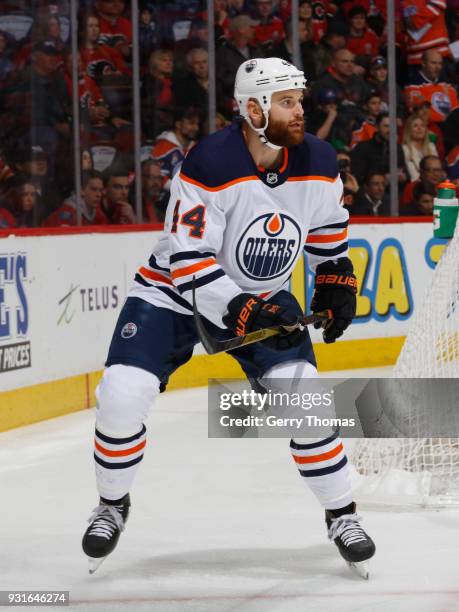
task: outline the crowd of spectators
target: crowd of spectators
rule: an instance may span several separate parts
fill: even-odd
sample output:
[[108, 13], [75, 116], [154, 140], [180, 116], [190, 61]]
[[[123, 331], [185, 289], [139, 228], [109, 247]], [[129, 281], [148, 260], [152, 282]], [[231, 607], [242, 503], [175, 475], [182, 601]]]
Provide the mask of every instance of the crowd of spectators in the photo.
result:
[[[139, 0], [139, 16], [133, 24], [129, 0], [83, 0], [79, 1], [77, 59], [71, 55], [69, 0], [2, 0], [0, 7], [0, 227], [75, 226], [79, 207], [83, 225], [136, 223], [135, 180], [141, 181], [141, 223], [154, 223], [163, 221], [171, 179], [190, 148], [209, 131], [207, 114], [209, 81], [208, 32], [205, 0]], [[352, 215], [390, 215], [389, 170], [389, 140], [386, 0], [299, 0], [299, 23], [300, 63], [309, 81], [305, 103], [306, 129], [335, 147], [344, 188], [344, 204]], [[401, 215], [431, 215], [436, 185], [447, 177], [459, 185], [459, 2], [455, 0], [395, 0], [395, 17], [397, 77], [396, 108], [398, 131], [398, 184]], [[253, 57], [279, 57], [293, 62], [293, 30], [291, 18], [291, 0], [214, 0], [215, 32], [217, 130], [238, 119], [233, 95], [234, 77], [240, 63]], [[137, 27], [140, 55], [141, 141], [141, 176], [136, 177], [134, 159], [133, 76], [132, 29]], [[73, 66], [76, 62], [78, 77], [81, 182], [78, 202], [74, 180]]]

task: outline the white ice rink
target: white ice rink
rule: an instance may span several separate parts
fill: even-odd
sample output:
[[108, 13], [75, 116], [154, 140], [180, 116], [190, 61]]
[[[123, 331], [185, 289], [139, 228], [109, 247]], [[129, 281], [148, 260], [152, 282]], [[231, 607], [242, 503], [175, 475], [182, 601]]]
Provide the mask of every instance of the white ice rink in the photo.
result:
[[149, 438], [146, 455], [133, 490], [131, 517], [117, 549], [91, 577], [80, 544], [86, 521], [97, 500], [92, 459], [94, 411], [86, 411], [0, 434], [0, 479], [3, 503], [0, 530], [0, 590], [70, 590], [70, 610], [106, 611], [214, 612], [317, 611], [392, 611], [442, 612], [459, 610], [459, 511], [377, 512], [365, 511], [363, 525], [376, 542], [377, 552], [370, 566], [372, 574], [368, 583], [351, 574], [326, 536], [323, 512], [302, 482], [290, 454], [287, 439], [207, 439], [207, 390], [197, 389], [162, 394], [147, 423]]

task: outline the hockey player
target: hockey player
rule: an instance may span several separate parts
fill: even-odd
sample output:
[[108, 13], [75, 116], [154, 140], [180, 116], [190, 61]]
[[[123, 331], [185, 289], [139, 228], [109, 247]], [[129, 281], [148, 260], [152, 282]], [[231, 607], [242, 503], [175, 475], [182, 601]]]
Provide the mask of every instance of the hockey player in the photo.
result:
[[[304, 246], [316, 275], [312, 311], [331, 309], [334, 314], [323, 332], [325, 343], [333, 342], [343, 334], [355, 315], [356, 283], [348, 253], [347, 231], [348, 213], [340, 204], [343, 189], [334, 151], [328, 144], [304, 132], [302, 100], [305, 81], [303, 73], [283, 59], [271, 58], [245, 61], [236, 72], [235, 97], [243, 120], [206, 138], [191, 150], [173, 180], [163, 233], [148, 262], [139, 269], [115, 329], [103, 377], [97, 389], [95, 463], [99, 501], [83, 539], [83, 548], [89, 559], [92, 572], [115, 547], [128, 517], [130, 502], [129, 493], [146, 444], [145, 418], [158, 393], [163, 390], [171, 373], [190, 359], [198, 338], [192, 314], [192, 287], [196, 289], [196, 301], [209, 329], [214, 335], [245, 333], [265, 327], [294, 325], [302, 310], [285, 286]], [[351, 494], [348, 461], [336, 432], [325, 439], [292, 439], [291, 450], [301, 476], [323, 507], [329, 535], [348, 564], [360, 564], [375, 554], [374, 544], [361, 527]], [[316, 364], [308, 331], [298, 329], [230, 352], [250, 379], [257, 379], [267, 389], [272, 379], [317, 377]], [[367, 568], [358, 566], [359, 571], [367, 577]]]

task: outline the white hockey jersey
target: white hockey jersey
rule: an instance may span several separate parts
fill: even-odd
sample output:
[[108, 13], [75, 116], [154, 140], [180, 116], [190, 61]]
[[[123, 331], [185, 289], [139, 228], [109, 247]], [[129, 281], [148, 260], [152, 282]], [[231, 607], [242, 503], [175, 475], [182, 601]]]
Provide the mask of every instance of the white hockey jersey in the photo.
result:
[[348, 212], [341, 205], [343, 186], [339, 176], [335, 152], [329, 144], [307, 133], [302, 144], [283, 150], [283, 165], [276, 171], [257, 167], [245, 143], [240, 125], [235, 124], [206, 138], [193, 148], [184, 160], [181, 170], [174, 178], [163, 233], [147, 264], [139, 269], [129, 296], [139, 297], [153, 304], [184, 314], [192, 315], [192, 281], [195, 276], [198, 309], [205, 317], [220, 327], [229, 301], [240, 292], [248, 292], [267, 298], [286, 286], [295, 264], [305, 248], [311, 268], [324, 261], [347, 256], [348, 246], [347, 236]]

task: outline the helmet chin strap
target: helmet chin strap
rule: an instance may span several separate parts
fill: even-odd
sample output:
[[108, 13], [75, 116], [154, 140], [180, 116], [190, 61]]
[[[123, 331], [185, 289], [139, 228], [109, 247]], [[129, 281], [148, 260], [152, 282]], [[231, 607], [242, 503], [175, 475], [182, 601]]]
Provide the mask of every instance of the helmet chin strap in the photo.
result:
[[263, 114], [265, 121], [265, 126], [261, 128], [256, 128], [253, 124], [248, 114], [244, 117], [247, 122], [252, 129], [252, 130], [256, 132], [261, 142], [266, 145], [272, 149], [277, 151], [282, 149], [282, 147], [274, 144], [269, 141], [266, 136], [265, 132], [268, 127], [269, 119], [269, 111], [264, 109]]

